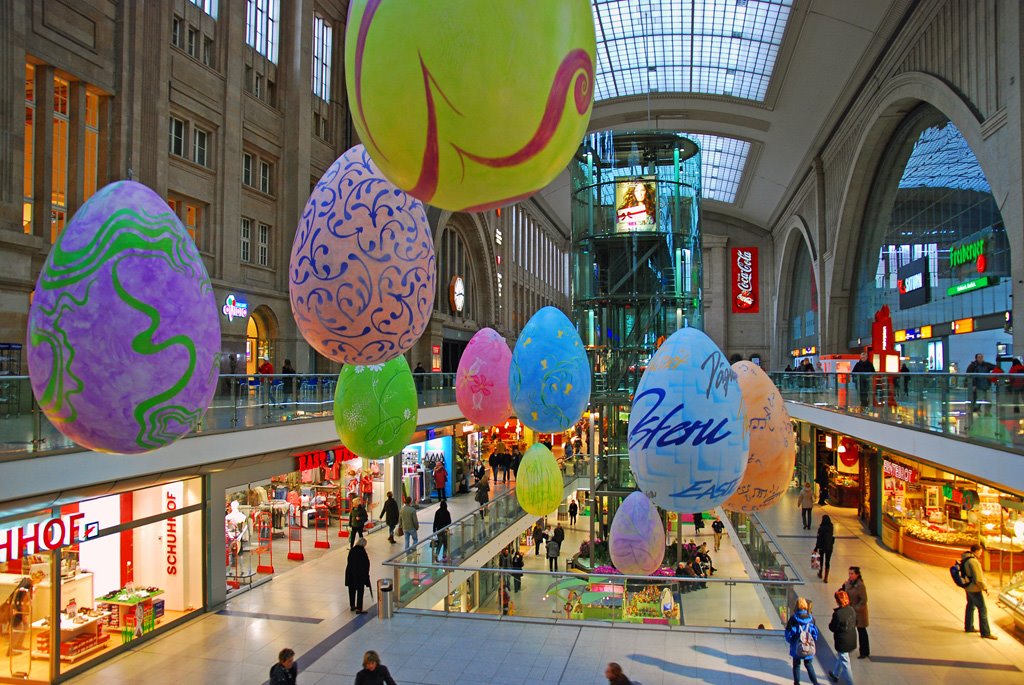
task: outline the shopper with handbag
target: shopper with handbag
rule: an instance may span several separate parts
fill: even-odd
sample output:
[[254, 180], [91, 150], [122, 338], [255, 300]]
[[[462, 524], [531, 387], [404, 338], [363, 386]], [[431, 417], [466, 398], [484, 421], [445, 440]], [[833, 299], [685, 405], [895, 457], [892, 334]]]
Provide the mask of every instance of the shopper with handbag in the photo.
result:
[[837, 683], [845, 673], [846, 677], [853, 683], [850, 654], [857, 647], [856, 613], [850, 602], [849, 597], [845, 591], [839, 590], [834, 595], [837, 605], [833, 611], [833, 615], [828, 626], [834, 637], [834, 645], [837, 656], [836, 664], [833, 670], [827, 672], [829, 679]]
[[858, 658], [865, 659], [870, 657], [870, 647], [867, 629], [869, 623], [868, 606], [868, 597], [860, 567], [850, 566], [848, 579], [841, 588], [848, 594], [850, 603], [853, 607], [857, 616], [856, 624], [858, 636], [859, 653]]
[[814, 551], [818, 553], [820, 557], [817, 572], [817, 576], [823, 580], [823, 582], [827, 582], [830, 568], [830, 562], [833, 551], [835, 539], [833, 523], [828, 515], [824, 515], [818, 528], [816, 542]]
[[363, 540], [364, 536], [364, 526], [368, 519], [367, 510], [358, 496], [353, 501], [353, 507], [349, 515], [350, 535], [350, 550], [354, 544], [356, 536]]

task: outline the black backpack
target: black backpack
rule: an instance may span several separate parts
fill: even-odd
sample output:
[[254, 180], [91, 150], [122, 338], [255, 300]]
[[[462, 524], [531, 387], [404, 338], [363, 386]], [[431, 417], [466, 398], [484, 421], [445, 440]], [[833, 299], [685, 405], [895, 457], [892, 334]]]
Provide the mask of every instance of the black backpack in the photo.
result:
[[953, 581], [958, 587], [965, 588], [972, 582], [966, 571], [966, 566], [963, 560], [954, 562], [949, 569]]

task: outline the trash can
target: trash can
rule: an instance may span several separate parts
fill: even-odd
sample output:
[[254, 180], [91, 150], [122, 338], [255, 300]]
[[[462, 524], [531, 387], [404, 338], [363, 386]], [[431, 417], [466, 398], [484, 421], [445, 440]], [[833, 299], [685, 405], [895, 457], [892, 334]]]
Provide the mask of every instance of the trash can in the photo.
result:
[[393, 584], [391, 579], [384, 578], [377, 581], [377, 590], [378, 596], [377, 600], [378, 616], [379, 619], [391, 619], [393, 612]]

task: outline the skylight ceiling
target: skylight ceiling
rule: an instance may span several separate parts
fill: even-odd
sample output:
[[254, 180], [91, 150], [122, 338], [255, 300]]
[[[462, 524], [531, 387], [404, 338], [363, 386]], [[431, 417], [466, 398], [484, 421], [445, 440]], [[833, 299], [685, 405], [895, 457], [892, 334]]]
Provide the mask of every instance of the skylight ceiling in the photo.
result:
[[702, 198], [729, 203], [734, 203], [750, 148], [750, 142], [714, 135], [685, 133], [684, 135], [698, 143], [701, 151], [702, 186]]
[[756, 101], [764, 101], [793, 0], [592, 0], [597, 34], [596, 100], [659, 92], [695, 93], [727, 96]]

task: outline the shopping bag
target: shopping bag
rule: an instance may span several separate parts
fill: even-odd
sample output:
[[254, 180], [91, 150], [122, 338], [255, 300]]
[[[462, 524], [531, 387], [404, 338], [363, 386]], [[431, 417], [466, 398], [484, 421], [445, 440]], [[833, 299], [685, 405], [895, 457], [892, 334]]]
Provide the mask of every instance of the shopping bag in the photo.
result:
[[811, 569], [816, 571], [821, 568], [821, 559], [819, 551], [814, 551], [811, 555]]

